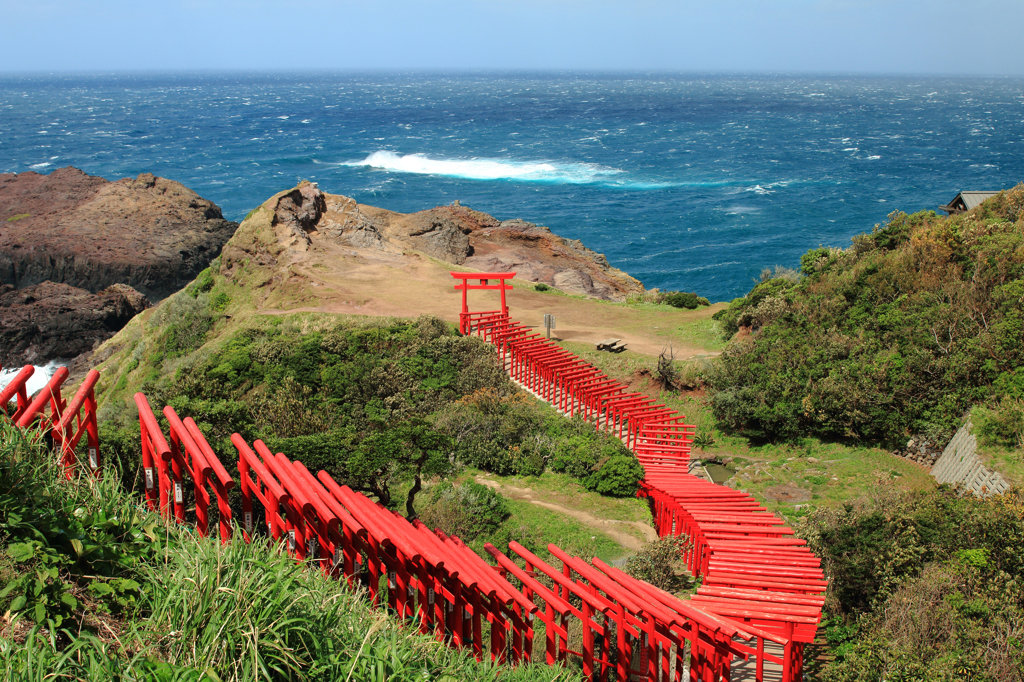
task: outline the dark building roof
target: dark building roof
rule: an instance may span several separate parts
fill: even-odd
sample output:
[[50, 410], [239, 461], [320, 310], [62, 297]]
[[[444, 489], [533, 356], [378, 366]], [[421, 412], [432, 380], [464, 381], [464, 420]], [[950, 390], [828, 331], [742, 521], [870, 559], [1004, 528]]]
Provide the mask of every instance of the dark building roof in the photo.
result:
[[978, 206], [985, 200], [998, 194], [998, 191], [961, 191], [955, 198], [946, 205], [939, 206], [939, 209], [944, 211], [950, 215], [965, 212]]

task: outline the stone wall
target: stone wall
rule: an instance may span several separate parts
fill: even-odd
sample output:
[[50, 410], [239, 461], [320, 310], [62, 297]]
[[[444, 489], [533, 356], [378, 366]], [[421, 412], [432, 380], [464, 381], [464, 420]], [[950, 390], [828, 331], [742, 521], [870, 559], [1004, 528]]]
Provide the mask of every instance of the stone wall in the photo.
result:
[[984, 466], [977, 454], [977, 440], [970, 432], [970, 422], [969, 419], [953, 437], [930, 471], [939, 483], [958, 484], [980, 496], [1002, 493], [1010, 487], [1009, 483], [998, 473]]

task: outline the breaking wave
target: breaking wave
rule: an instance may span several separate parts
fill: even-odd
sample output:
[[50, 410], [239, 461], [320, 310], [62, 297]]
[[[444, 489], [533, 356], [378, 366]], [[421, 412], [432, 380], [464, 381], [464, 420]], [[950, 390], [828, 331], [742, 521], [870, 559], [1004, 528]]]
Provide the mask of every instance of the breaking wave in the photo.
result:
[[654, 188], [667, 186], [663, 184], [630, 181], [623, 170], [584, 163], [532, 162], [479, 158], [465, 159], [435, 159], [422, 154], [402, 155], [388, 151], [376, 151], [362, 160], [347, 162], [341, 165], [367, 167], [397, 172], [443, 176], [476, 180], [510, 180], [559, 184], [597, 184], [633, 188]]

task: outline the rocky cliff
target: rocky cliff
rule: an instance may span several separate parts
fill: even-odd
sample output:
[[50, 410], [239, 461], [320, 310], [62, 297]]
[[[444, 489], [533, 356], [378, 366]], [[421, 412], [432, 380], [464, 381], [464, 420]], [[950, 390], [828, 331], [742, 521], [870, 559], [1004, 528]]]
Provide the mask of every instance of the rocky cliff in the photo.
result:
[[147, 174], [110, 182], [68, 166], [45, 176], [36, 173], [0, 174], [0, 282], [19, 289], [47, 281], [67, 284], [96, 294], [114, 283], [126, 283], [153, 300], [159, 300], [182, 288], [215, 258], [238, 225], [224, 219], [219, 208], [179, 183]]
[[0, 285], [0, 310], [4, 311], [0, 319], [0, 366], [8, 367], [26, 364], [42, 364], [54, 358], [70, 358], [91, 350], [94, 346], [110, 337], [119, 330], [133, 317], [150, 305], [145, 297], [126, 285], [116, 284], [95, 294], [63, 283], [46, 282], [17, 290], [10, 284]]
[[150, 305], [147, 297], [158, 301], [180, 289], [211, 263], [238, 225], [224, 219], [219, 208], [179, 183], [145, 174], [113, 183], [68, 166], [45, 176], [33, 172], [0, 175], [0, 362], [5, 366], [28, 363], [41, 364], [53, 358], [70, 358], [87, 351], [119, 331], [134, 315]]

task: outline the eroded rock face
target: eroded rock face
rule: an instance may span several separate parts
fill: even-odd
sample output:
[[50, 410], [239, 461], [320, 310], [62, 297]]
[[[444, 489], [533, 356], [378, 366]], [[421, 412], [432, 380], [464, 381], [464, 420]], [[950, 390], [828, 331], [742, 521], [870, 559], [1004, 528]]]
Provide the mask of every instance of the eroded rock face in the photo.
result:
[[515, 272], [525, 279], [548, 284], [567, 292], [611, 300], [622, 300], [631, 293], [643, 291], [642, 283], [610, 265], [604, 256], [586, 247], [578, 240], [567, 240], [553, 233], [549, 228], [517, 219], [501, 221], [487, 214], [456, 204], [408, 214], [401, 214], [359, 204], [347, 197], [325, 195], [329, 207], [338, 206], [338, 213], [327, 212], [327, 222], [334, 221], [334, 225], [326, 228], [318, 225], [318, 235], [325, 239], [345, 241], [354, 246], [370, 245], [376, 248], [387, 248], [386, 244], [411, 247], [443, 261], [461, 265], [485, 272]]
[[16, 290], [11, 284], [0, 285], [0, 310], [4, 311], [0, 319], [0, 365], [7, 367], [29, 364], [39, 365], [56, 358], [69, 358], [91, 350], [98, 344], [112, 336], [137, 314], [151, 305], [147, 298], [139, 292], [124, 284], [117, 284], [95, 294], [66, 284], [46, 282]]
[[431, 209], [406, 216], [404, 220], [395, 222], [395, 237], [408, 239], [417, 249], [446, 262], [461, 264], [474, 252], [469, 237], [472, 227], [463, 222], [443, 209]]
[[278, 198], [274, 212], [273, 225], [285, 238], [287, 247], [305, 249], [311, 242], [309, 233], [316, 231], [318, 222], [326, 209], [325, 195], [312, 183], [304, 182], [294, 189]]
[[47, 281], [62, 283], [96, 293], [116, 283], [126, 283], [153, 300], [159, 300], [184, 287], [219, 254], [223, 245], [233, 234], [238, 224], [225, 220], [219, 208], [179, 183], [147, 174], [110, 182], [68, 166], [45, 176], [36, 173], [0, 174], [0, 282], [20, 289]]

